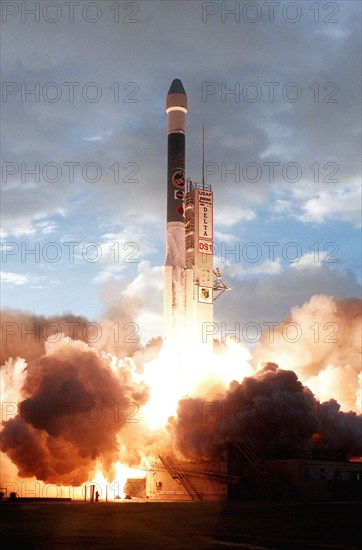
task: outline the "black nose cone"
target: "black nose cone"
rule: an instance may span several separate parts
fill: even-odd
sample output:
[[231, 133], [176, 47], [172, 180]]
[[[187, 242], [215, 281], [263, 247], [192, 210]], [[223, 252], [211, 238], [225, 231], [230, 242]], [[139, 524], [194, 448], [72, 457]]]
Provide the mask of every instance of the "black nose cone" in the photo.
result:
[[182, 83], [180, 79], [174, 79], [169, 89], [168, 94], [168, 95], [173, 94], [181, 94], [186, 95], [186, 93]]

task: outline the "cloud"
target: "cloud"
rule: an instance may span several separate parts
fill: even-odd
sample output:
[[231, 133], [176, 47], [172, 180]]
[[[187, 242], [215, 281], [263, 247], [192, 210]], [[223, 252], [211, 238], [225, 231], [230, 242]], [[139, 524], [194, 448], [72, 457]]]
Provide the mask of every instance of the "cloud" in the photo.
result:
[[2, 284], [10, 286], [27, 286], [30, 288], [40, 288], [46, 279], [42, 276], [20, 273], [2, 271], [0, 274], [0, 280]]
[[307, 200], [301, 206], [303, 213], [297, 217], [304, 223], [316, 223], [320, 224], [330, 220], [336, 219], [350, 223], [357, 227], [361, 227], [361, 212], [360, 208], [361, 200], [361, 189], [360, 182], [356, 182], [353, 186], [345, 187], [336, 191], [322, 191], [318, 193], [314, 197]]
[[[154, 227], [151, 222], [145, 226], [138, 224], [131, 223], [124, 226], [121, 231], [103, 234], [100, 239], [100, 249], [102, 254], [101, 269], [99, 273], [94, 277], [93, 282], [98, 283], [103, 283], [113, 279], [120, 279], [123, 273], [127, 268], [136, 267], [149, 256], [156, 252], [155, 244]], [[114, 226], [117, 226], [116, 220]]]
[[[292, 270], [300, 270], [304, 271], [319, 270], [323, 267], [324, 262], [328, 263], [329, 256], [331, 256], [331, 263], [338, 263], [338, 259], [333, 257], [333, 251], [331, 254], [325, 250], [321, 251], [318, 250], [318, 253], [314, 252], [307, 253], [302, 256], [295, 262], [290, 264], [289, 268]], [[333, 243], [330, 244], [333, 245]]]
[[[292, 265], [267, 276], [261, 274], [247, 277], [242, 273], [229, 278], [229, 268], [231, 275], [236, 267], [225, 264], [221, 268], [226, 284], [231, 284], [231, 291], [222, 296], [215, 309], [215, 318], [219, 323], [224, 322], [231, 331], [236, 323], [240, 323], [241, 328], [251, 322], [258, 324], [261, 331], [266, 328], [265, 323], [272, 322], [280, 323], [292, 307], [305, 302], [315, 294], [326, 294], [337, 299], [348, 297], [359, 297], [361, 290], [360, 286], [351, 271], [337, 271], [320, 262], [316, 264], [308, 256], [308, 261], [304, 259], [300, 268]], [[261, 332], [257, 340], [245, 342], [249, 345], [261, 338]]]
[[214, 223], [219, 227], [224, 227], [229, 228], [235, 226], [238, 222], [243, 221], [249, 221], [254, 219], [255, 214], [250, 208], [246, 209], [234, 206], [229, 205], [225, 205], [215, 209], [214, 216]]
[[5, 283], [13, 285], [23, 285], [27, 284], [31, 281], [31, 277], [28, 275], [21, 274], [9, 272], [4, 272], [4, 271], [0, 273], [1, 280], [4, 284]]
[[292, 204], [291, 201], [278, 199], [273, 204], [273, 209], [275, 212], [280, 214], [287, 213], [291, 212], [292, 208]]
[[282, 273], [283, 269], [280, 258], [276, 258], [273, 262], [267, 260], [259, 264], [255, 265], [251, 267], [245, 267], [237, 263], [234, 264], [226, 262], [225, 263], [220, 259], [215, 256], [215, 265], [221, 265], [226, 268], [223, 271], [227, 277], [244, 276], [252, 276], [266, 274], [278, 274]]

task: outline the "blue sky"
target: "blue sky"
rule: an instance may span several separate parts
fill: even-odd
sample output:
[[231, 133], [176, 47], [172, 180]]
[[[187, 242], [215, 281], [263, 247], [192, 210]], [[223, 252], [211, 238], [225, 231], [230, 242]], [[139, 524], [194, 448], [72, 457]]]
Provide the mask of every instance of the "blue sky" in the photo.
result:
[[[1, 306], [46, 315], [72, 312], [96, 321], [125, 297], [137, 301], [137, 320], [143, 340], [162, 334], [163, 264], [165, 253], [166, 183], [166, 94], [172, 80], [180, 77], [188, 95], [186, 172], [191, 179], [200, 179], [202, 123], [206, 130], [206, 170], [214, 191], [216, 259], [226, 283], [234, 287], [215, 307], [216, 320], [231, 323], [282, 319], [294, 307], [323, 292], [336, 298], [360, 297], [360, 166], [361, 162], [360, 119], [360, 2], [279, 2], [272, 15], [267, 2], [119, 1], [119, 22], [115, 22], [114, 1], [82, 2], [74, 6], [74, 22], [66, 2], [56, 1], [44, 11], [45, 2], [3, 2], [1, 67], [2, 77], [2, 279]], [[273, 259], [266, 243], [275, 243]], [[25, 254], [25, 250], [36, 250], [39, 257]]]

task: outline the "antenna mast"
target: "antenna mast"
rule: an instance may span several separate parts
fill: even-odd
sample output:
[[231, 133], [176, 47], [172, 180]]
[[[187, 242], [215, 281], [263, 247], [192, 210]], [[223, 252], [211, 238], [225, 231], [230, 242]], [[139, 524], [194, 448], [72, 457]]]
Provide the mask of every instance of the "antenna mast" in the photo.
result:
[[205, 189], [205, 174], [204, 170], [205, 160], [205, 140], [204, 125], [203, 123], [202, 132], [202, 179], [203, 189]]

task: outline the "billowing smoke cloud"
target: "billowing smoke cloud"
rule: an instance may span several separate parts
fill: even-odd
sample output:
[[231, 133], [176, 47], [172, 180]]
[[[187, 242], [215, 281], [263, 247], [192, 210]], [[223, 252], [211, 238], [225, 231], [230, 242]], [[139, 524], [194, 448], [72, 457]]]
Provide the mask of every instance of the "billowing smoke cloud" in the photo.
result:
[[27, 367], [22, 392], [23, 398], [19, 407], [19, 414], [4, 423], [1, 448], [19, 468], [19, 475], [25, 477], [35, 476], [39, 479], [52, 483], [73, 484], [77, 485], [88, 480], [97, 460], [106, 472], [117, 461], [120, 443], [118, 436], [127, 421], [129, 407], [139, 407], [148, 400], [148, 389], [143, 382], [136, 383], [134, 379], [134, 366], [132, 361], [117, 361], [110, 355], [98, 352], [84, 343], [64, 338], [53, 344], [46, 343], [46, 354], [30, 363]]
[[[20, 477], [35, 477], [49, 483], [78, 485], [91, 479], [95, 470], [101, 470], [110, 480], [115, 462], [138, 466], [143, 458], [174, 451], [185, 459], [210, 458], [215, 455], [217, 446], [232, 440], [248, 441], [273, 456], [297, 456], [309, 451], [313, 434], [320, 433], [322, 445], [333, 451], [352, 456], [361, 455], [361, 417], [349, 409], [358, 411], [359, 342], [361, 322], [360, 303], [355, 300], [335, 301], [327, 296], [316, 296], [301, 307], [293, 309], [290, 316], [270, 334], [268, 330], [251, 358], [235, 343], [217, 344], [214, 367], [230, 374], [224, 381], [235, 380], [226, 391], [227, 384], [217, 385], [217, 391], [208, 391], [212, 370], [210, 364], [202, 382], [178, 395], [190, 395], [179, 402], [177, 415], [169, 421], [168, 430], [152, 428], [147, 415], [149, 389], [145, 381], [152, 386], [153, 404], [168, 415], [173, 414], [168, 408], [170, 389], [160, 365], [173, 372], [172, 355], [161, 358], [162, 339], [156, 337], [142, 349], [137, 340], [128, 342], [129, 331], [138, 328], [132, 320], [137, 314], [138, 303], [132, 300], [108, 309], [107, 316], [94, 327], [87, 319], [70, 315], [46, 318], [19, 312], [4, 311], [2, 322], [2, 400], [6, 402], [1, 449], [18, 468]], [[290, 343], [299, 329], [302, 335]], [[271, 361], [263, 367], [258, 366], [266, 360]], [[100, 326], [102, 337], [96, 338]], [[200, 373], [195, 370], [194, 383]], [[173, 409], [178, 397], [172, 400]], [[122, 331], [127, 324], [125, 336]]]
[[1, 366], [10, 358], [15, 358], [20, 357], [29, 362], [43, 355], [45, 351], [45, 343], [49, 337], [55, 341], [59, 339], [62, 334], [75, 340], [88, 341], [88, 334], [92, 337], [91, 332], [93, 327], [89, 324], [91, 322], [84, 317], [67, 314], [49, 317], [40, 316], [15, 310], [6, 309], [1, 311], [1, 325], [0, 332], [2, 345], [1, 346], [0, 354]]
[[99, 350], [104, 350], [120, 358], [133, 355], [141, 347], [140, 342], [140, 328], [136, 320], [142, 307], [141, 300], [137, 297], [124, 295], [125, 284], [118, 282], [116, 283], [107, 283], [104, 287], [102, 293], [102, 300], [105, 305], [105, 311], [98, 325], [97, 332], [93, 337], [92, 344]]
[[169, 428], [173, 438], [175, 452], [187, 459], [203, 458], [209, 459], [216, 455], [218, 445], [232, 441], [247, 442], [272, 456], [296, 456], [309, 450], [311, 446], [311, 438], [313, 434], [319, 432], [331, 449], [357, 455], [362, 454], [361, 425], [361, 418], [352, 412], [346, 413], [340, 412], [338, 404], [333, 401], [321, 404], [315, 398], [308, 388], [303, 386], [294, 372], [279, 369], [275, 363], [269, 363], [252, 377], [247, 377], [240, 383], [233, 381], [229, 390], [223, 398], [210, 402], [197, 398], [187, 398], [180, 401], [177, 417], [170, 420]]
[[[40, 316], [16, 310], [5, 309], [1, 311], [1, 329], [0, 333], [2, 345], [0, 354], [1, 366], [10, 358], [22, 357], [27, 361], [32, 361], [45, 353], [45, 341], [58, 342], [63, 335], [72, 339], [86, 342], [91, 346], [101, 351], [105, 350], [121, 358], [132, 355], [140, 348], [140, 337], [138, 324], [134, 321], [139, 305], [135, 299], [121, 296], [119, 287], [112, 286], [113, 292], [113, 303], [107, 307], [100, 321], [92, 321], [82, 316], [77, 316], [67, 313], [50, 317]], [[107, 301], [107, 295], [105, 290], [103, 297]], [[114, 297], [119, 295], [118, 300]]]
[[[138, 326], [132, 320], [137, 313], [138, 305], [134, 299], [113, 298], [121, 293], [117, 289], [108, 305], [104, 318], [95, 323], [83, 317], [67, 314], [50, 317], [38, 316], [15, 310], [2, 310], [2, 344], [1, 353], [2, 413], [3, 427], [1, 448], [18, 468], [20, 477], [35, 477], [48, 482], [77, 485], [91, 478], [95, 467], [111, 478], [113, 464], [120, 460], [129, 465], [138, 466], [143, 455], [142, 450], [146, 448], [150, 453], [157, 454], [156, 445], [169, 434], [150, 434], [140, 416], [141, 407], [148, 399], [148, 387], [139, 376], [145, 363], [156, 359], [162, 346], [162, 338], [153, 339], [144, 348], [140, 348]], [[3, 458], [3, 465], [7, 472], [11, 469]]]
[[318, 405], [318, 415], [321, 426], [319, 432], [322, 438], [322, 444], [324, 443], [327, 449], [348, 454], [354, 456], [362, 456], [362, 416], [352, 411], [347, 412], [347, 413], [340, 411], [340, 406], [333, 398], [327, 402]]
[[333, 397], [339, 402], [343, 410], [354, 410], [361, 413], [361, 390], [359, 380], [361, 369], [361, 360], [360, 355], [362, 327], [361, 301], [356, 299], [335, 300], [329, 296], [319, 295], [313, 297], [300, 307], [293, 308], [289, 317], [277, 326], [266, 331], [260, 344], [253, 354], [253, 362], [255, 366], [267, 360], [275, 362], [283, 369], [291, 369], [296, 372], [301, 382], [307, 386], [323, 401]]

